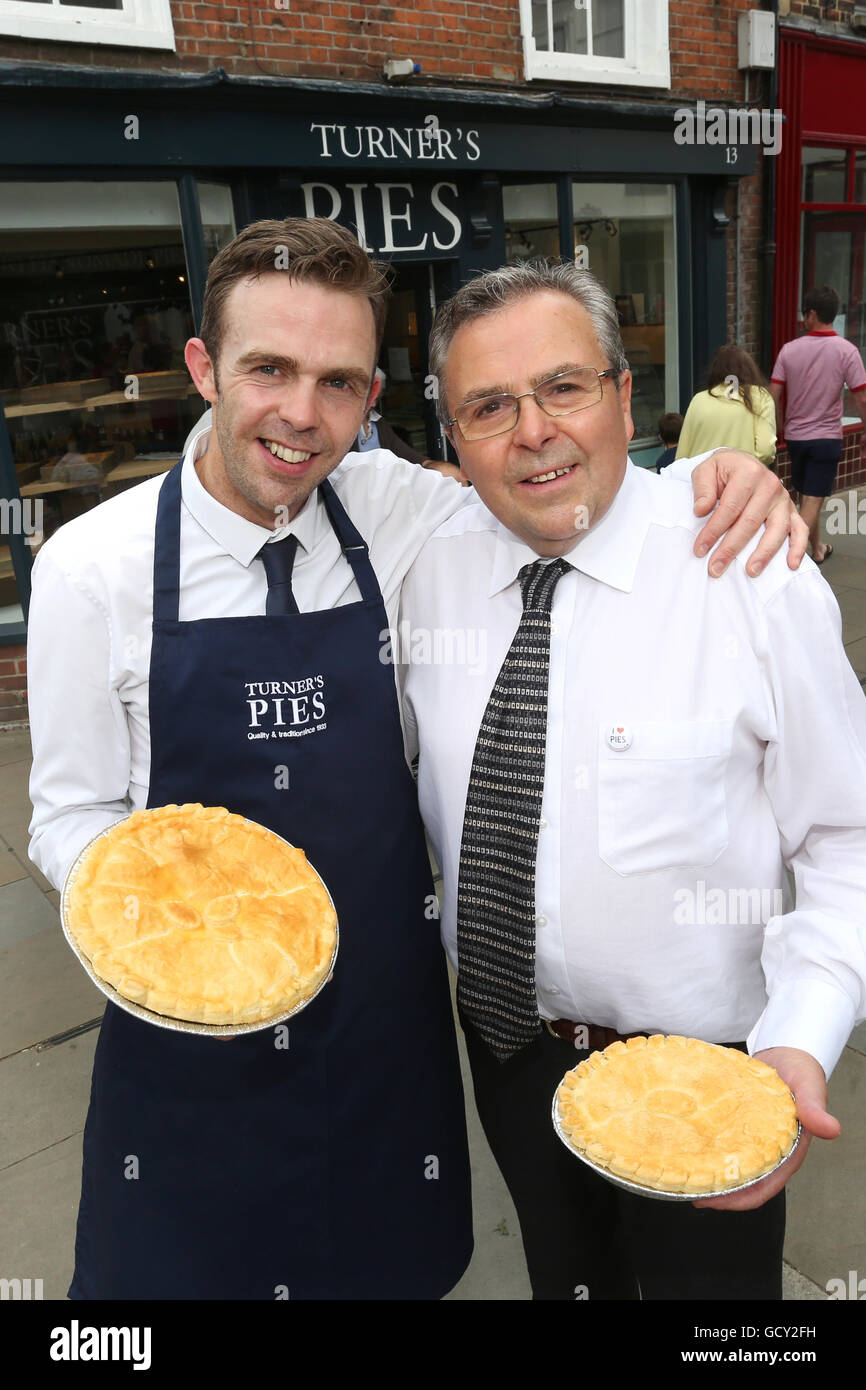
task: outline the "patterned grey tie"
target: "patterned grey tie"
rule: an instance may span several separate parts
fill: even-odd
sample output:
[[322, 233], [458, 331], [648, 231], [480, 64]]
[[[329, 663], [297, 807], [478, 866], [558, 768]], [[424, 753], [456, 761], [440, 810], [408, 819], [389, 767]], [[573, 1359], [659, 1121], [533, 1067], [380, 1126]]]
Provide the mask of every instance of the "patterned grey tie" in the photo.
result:
[[573, 566], [560, 559], [523, 566], [518, 575], [523, 597], [523, 615], [492, 692], [478, 734], [467, 795], [460, 856], [457, 911], [458, 1001], [499, 1060], [504, 1061], [543, 1031], [537, 1008], [535, 977], [535, 872], [545, 767], [551, 605], [558, 580]]

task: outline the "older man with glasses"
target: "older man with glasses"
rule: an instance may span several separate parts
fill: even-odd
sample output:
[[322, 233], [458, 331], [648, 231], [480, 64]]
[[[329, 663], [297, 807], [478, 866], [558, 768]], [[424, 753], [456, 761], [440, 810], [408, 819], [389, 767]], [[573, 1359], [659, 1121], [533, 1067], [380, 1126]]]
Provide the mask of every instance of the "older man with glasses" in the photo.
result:
[[[833, 1139], [840, 1125], [826, 1110], [826, 1081], [865, 1005], [866, 702], [843, 651], [836, 601], [811, 562], [797, 573], [780, 553], [753, 582], [746, 578], [748, 552], [717, 582], [693, 556], [697, 522], [688, 490], [629, 462], [631, 380], [612, 301], [598, 280], [572, 266], [523, 265], [481, 275], [439, 310], [430, 340], [442, 419], [480, 500], [445, 521], [426, 544], [402, 588], [401, 621], [410, 637], [402, 678], [405, 727], [419, 761], [419, 803], [444, 876], [443, 939], [458, 976], [458, 999], [481, 1121], [517, 1207], [534, 1296], [549, 1299], [779, 1299], [786, 1181], [804, 1160], [811, 1135]], [[792, 1158], [753, 1187], [706, 1201], [669, 1203], [622, 1191], [569, 1153], [553, 1131], [550, 1106], [558, 1081], [591, 1051], [648, 1034], [679, 1035], [750, 1051], [777, 1071], [792, 1091], [804, 1134]], [[418, 632], [483, 632], [486, 661], [425, 661]], [[797, 905], [791, 903], [785, 866], [797, 876]]]

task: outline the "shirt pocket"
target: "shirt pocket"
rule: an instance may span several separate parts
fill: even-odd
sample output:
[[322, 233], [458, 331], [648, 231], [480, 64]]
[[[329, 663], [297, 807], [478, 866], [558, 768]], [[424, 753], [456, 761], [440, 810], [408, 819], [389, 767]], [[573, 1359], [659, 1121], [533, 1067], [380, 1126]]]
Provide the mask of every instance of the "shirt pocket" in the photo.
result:
[[[732, 744], [733, 720], [698, 722], [652, 722], [620, 726], [602, 725], [599, 730], [599, 857], [620, 875], [673, 868], [710, 865], [723, 853], [729, 840], [725, 790], [725, 777]], [[609, 746], [612, 734], [618, 746]]]

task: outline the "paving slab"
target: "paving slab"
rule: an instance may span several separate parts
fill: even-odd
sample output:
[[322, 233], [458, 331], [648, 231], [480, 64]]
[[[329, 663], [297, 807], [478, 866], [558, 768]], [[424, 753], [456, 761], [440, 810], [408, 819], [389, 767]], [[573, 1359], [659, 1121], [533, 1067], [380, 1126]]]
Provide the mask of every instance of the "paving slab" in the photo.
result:
[[[33, 880], [26, 875], [19, 880], [5, 884], [0, 890], [0, 950], [8, 950], [20, 942], [47, 930], [60, 929], [57, 909], [49, 902]], [[0, 998], [2, 998], [3, 985], [0, 981]]]
[[106, 999], [91, 981], [63, 937], [58, 920], [52, 929], [39, 932], [0, 952], [0, 1059], [102, 1015]]
[[783, 1266], [783, 1299], [794, 1301], [827, 1301], [827, 1291], [821, 1288], [785, 1262]]
[[42, 1279], [45, 1300], [65, 1300], [74, 1265], [74, 1239], [81, 1180], [82, 1134], [76, 1134], [0, 1171], [0, 1278]]
[[841, 538], [837, 549], [837, 538], [833, 536], [834, 555], [820, 567], [825, 578], [835, 590], [836, 585], [862, 590], [866, 589], [866, 566], [858, 553], [843, 553]]
[[100, 1030], [96, 1029], [60, 1044], [42, 1049], [31, 1048], [5, 1058], [0, 1064], [0, 1112], [3, 1116], [3, 1124], [0, 1128], [0, 1170], [9, 1167], [82, 1131], [89, 1099], [93, 1057]]
[[845, 644], [845, 650], [849, 661], [858, 678], [866, 678], [866, 636]]
[[4, 765], [2, 776], [3, 792], [0, 801], [0, 834], [5, 834], [8, 827], [28, 826], [32, 813], [32, 807], [29, 795], [29, 779], [30, 765], [29, 756]]
[[17, 763], [25, 760], [29, 763], [32, 754], [29, 727], [25, 727], [21, 729], [5, 730], [0, 733], [0, 766]]
[[824, 1290], [829, 1279], [839, 1277], [847, 1279], [849, 1270], [858, 1270], [861, 1277], [866, 1277], [866, 1218], [864, 1212], [863, 1154], [866, 1143], [866, 1068], [862, 1054], [846, 1047], [830, 1081], [829, 1109], [842, 1124], [842, 1135], [834, 1141], [813, 1140], [804, 1164], [788, 1186], [788, 1220], [785, 1256], [792, 1266]]
[[9, 845], [0, 838], [0, 886], [9, 883], [29, 877], [27, 871], [17, 858]]
[[26, 817], [19, 826], [7, 824], [0, 834], [0, 840], [11, 849], [20, 866], [45, 893], [53, 889], [54, 885], [50, 883], [32, 861], [29, 856], [29, 849], [30, 837], [28, 828], [29, 824], [29, 811]]

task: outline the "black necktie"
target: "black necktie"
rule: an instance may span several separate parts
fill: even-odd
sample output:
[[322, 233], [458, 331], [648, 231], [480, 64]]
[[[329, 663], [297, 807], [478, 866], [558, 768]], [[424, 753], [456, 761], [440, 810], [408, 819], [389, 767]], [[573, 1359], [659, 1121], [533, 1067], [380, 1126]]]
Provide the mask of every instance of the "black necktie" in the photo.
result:
[[458, 997], [461, 1006], [501, 1062], [530, 1042], [543, 1031], [537, 1008], [535, 976], [535, 871], [545, 768], [551, 606], [557, 581], [572, 567], [562, 558], [524, 566], [519, 573], [524, 608], [520, 623], [495, 684], [479, 730], [467, 794], [460, 856], [457, 909]]
[[290, 534], [279, 541], [266, 543], [259, 553], [263, 561], [268, 583], [266, 615], [297, 614], [299, 610], [292, 591], [291, 578], [298, 540], [296, 535]]

